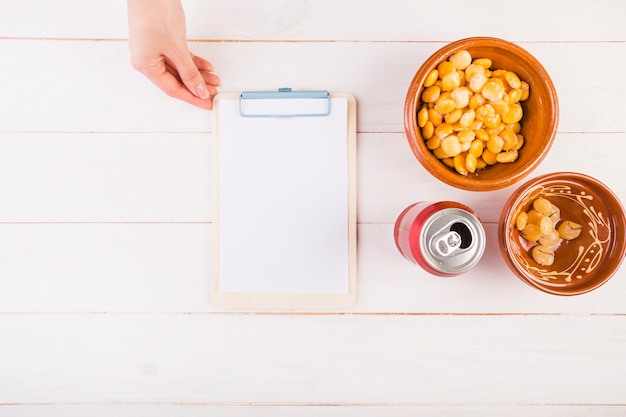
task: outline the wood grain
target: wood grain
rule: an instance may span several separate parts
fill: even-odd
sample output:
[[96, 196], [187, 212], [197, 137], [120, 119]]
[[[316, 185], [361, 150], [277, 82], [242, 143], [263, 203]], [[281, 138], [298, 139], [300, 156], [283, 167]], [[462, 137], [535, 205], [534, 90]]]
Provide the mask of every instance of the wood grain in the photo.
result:
[[85, 315], [60, 314], [54, 315], [26, 314], [1, 316], [0, 325], [3, 343], [0, 403], [102, 403], [153, 403], [262, 404], [361, 405], [392, 404], [403, 406], [518, 404], [553, 405], [557, 404], [622, 405], [626, 378], [626, 316], [409, 316], [261, 315], [107, 314]]
[[526, 417], [529, 413], [535, 416], [566, 417], [623, 417], [626, 406], [577, 404], [565, 405], [538, 405], [528, 404], [506, 405], [427, 405], [423, 406], [412, 405], [376, 404], [362, 405], [272, 404], [236, 404], [232, 405], [203, 403], [184, 404], [178, 403], [145, 403], [81, 404], [71, 403], [69, 404], [45, 404], [0, 406], [0, 416], [15, 417], [35, 417], [39, 416], [58, 417], [72, 417], [77, 416], [108, 417], [112, 415], [123, 417], [150, 416], [157, 417], [177, 417], [181, 415], [192, 417], [204, 417], [208, 415], [217, 415], [225, 417], [271, 416], [284, 417], [298, 416], [303, 417], [351, 417], [355, 416], [374, 417], [389, 413], [399, 417], [455, 417], [473, 415], [488, 417]]
[[[13, 80], [3, 87], [3, 99], [13, 104], [0, 113], [0, 132], [207, 132], [211, 130], [209, 113], [169, 98], [130, 67], [128, 50], [126, 42], [103, 41], [23, 40], [0, 40], [0, 56], [14, 65], [0, 66], [0, 79]], [[192, 51], [211, 60], [222, 81], [221, 91], [264, 90], [287, 86], [297, 89], [325, 89], [350, 92], [357, 98], [358, 132], [403, 132], [403, 105], [410, 81], [422, 62], [441, 45], [434, 42], [294, 42], [202, 42], [191, 44]], [[600, 62], [604, 68], [626, 68], [626, 42], [588, 43], [523, 43], [519, 44], [539, 59], [553, 79], [560, 101], [561, 115], [558, 132], [626, 132], [626, 121], [619, 112], [626, 90], [626, 78], [605, 75], [598, 67]], [[281, 64], [277, 65], [269, 56], [281, 56]]]
[[[212, 306], [210, 295], [210, 113], [170, 99], [129, 66], [125, 2], [25, 1], [0, 3], [1, 106], [0, 111], [0, 416], [340, 416], [625, 416], [626, 312], [626, 265], [600, 290], [570, 299], [542, 294], [517, 280], [506, 268], [496, 245], [498, 215], [512, 188], [486, 193], [461, 192], [430, 177], [410, 152], [403, 133], [402, 109], [408, 84], [422, 62], [445, 43], [468, 36], [495, 36], [516, 42], [539, 59], [555, 81], [561, 108], [559, 131], [552, 151], [532, 175], [574, 169], [602, 180], [626, 203], [622, 158], [626, 151], [626, 119], [623, 114], [626, 80], [619, 71], [626, 66], [626, 3], [611, 1], [533, 1], [497, 4], [485, 0], [440, 2], [328, 0], [308, 1], [184, 0], [191, 51], [212, 60], [225, 92], [283, 87], [327, 89], [352, 93], [358, 102], [358, 220], [359, 292], [355, 308], [337, 311], [225, 311]], [[487, 253], [469, 274], [451, 279], [434, 278], [404, 259], [395, 248], [392, 235], [394, 219], [407, 204], [426, 199], [462, 201], [477, 211], [487, 229]]]
[[[625, 41], [626, 35], [622, 23], [625, 7], [621, 2], [602, 0], [593, 2], [577, 1], [563, 3], [533, 0], [522, 3], [506, 2], [496, 5], [487, 0], [475, 0], [469, 8], [464, 0], [449, 0], [445, 5], [435, 2], [409, 2], [402, 0], [363, 3], [357, 0], [346, 0], [339, 2], [331, 0], [268, 0], [263, 2], [206, 0], [183, 0], [190, 39], [229, 40], [297, 40], [356, 41], [376, 42], [381, 41], [424, 41], [447, 42], [464, 37], [482, 35], [502, 37], [516, 42]], [[27, 0], [5, 6], [0, 14], [0, 36], [9, 37], [104, 39], [123, 39], [128, 37], [124, 2], [95, 2], [87, 3], [62, 0], [51, 3]]]
[[[0, 182], [4, 188], [0, 196], [0, 223], [69, 222], [160, 222], [206, 223], [212, 220], [210, 202], [211, 136], [203, 133], [0, 133]], [[497, 223], [504, 204], [516, 185], [490, 193], [478, 193], [458, 190], [442, 183], [426, 172], [413, 155], [402, 133], [360, 133], [358, 137], [358, 173], [359, 223], [394, 223], [401, 210], [416, 201], [458, 200], [473, 208], [484, 223]], [[622, 179], [621, 157], [626, 151], [626, 133], [560, 133], [546, 159], [527, 179], [549, 172], [574, 170], [581, 171], [606, 183], [622, 200], [626, 202], [626, 185]]]
[[[84, 313], [129, 312], [137, 313], [182, 312], [188, 313], [225, 312], [212, 305], [210, 298], [210, 224], [151, 223], [35, 224], [1, 224], [0, 276], [4, 285], [0, 295], [0, 312], [17, 313], [44, 313], [77, 312]], [[558, 297], [541, 293], [518, 280], [507, 269], [497, 247], [497, 230], [495, 224], [486, 224], [487, 248], [478, 265], [463, 276], [446, 279], [431, 276], [401, 256], [393, 243], [393, 224], [360, 224], [358, 231], [358, 260], [359, 282], [356, 306], [349, 310], [319, 312], [337, 314], [479, 314], [626, 314], [622, 295], [626, 288], [623, 265], [614, 278], [598, 290], [573, 298]]]

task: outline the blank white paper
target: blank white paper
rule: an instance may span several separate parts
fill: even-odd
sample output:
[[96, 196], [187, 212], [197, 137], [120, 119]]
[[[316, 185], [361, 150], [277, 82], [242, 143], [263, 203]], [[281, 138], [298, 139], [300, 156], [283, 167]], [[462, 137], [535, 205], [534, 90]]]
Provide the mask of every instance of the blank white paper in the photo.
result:
[[[347, 293], [349, 281], [348, 196], [347, 98], [331, 98], [331, 115], [320, 117], [256, 118], [243, 117], [239, 114], [238, 99], [221, 99], [219, 106], [218, 182], [219, 186], [218, 221], [218, 256], [219, 292], [310, 293]], [[292, 99], [277, 99], [268, 107], [276, 111], [289, 111]], [[312, 99], [311, 106], [319, 106], [320, 99]]]

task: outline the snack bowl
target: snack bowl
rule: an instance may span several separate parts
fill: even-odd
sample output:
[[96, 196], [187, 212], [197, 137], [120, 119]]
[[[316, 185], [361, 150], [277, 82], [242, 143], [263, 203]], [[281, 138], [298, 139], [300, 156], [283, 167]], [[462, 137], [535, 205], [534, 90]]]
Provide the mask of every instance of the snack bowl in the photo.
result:
[[[531, 173], [546, 156], [554, 140], [557, 130], [559, 115], [559, 106], [556, 90], [547, 72], [538, 60], [528, 52], [516, 44], [502, 39], [487, 37], [474, 37], [456, 41], [446, 45], [434, 53], [423, 63], [414, 76], [409, 86], [404, 107], [404, 128], [407, 139], [413, 153], [426, 170], [441, 181], [457, 188], [473, 191], [488, 191], [504, 188], [517, 182]], [[418, 123], [417, 113], [423, 108], [422, 94], [425, 89], [424, 83], [431, 71], [455, 53], [462, 50], [468, 51], [473, 58], [489, 58], [492, 62], [491, 69], [512, 71], [523, 81], [528, 83], [530, 93], [527, 100], [520, 102], [523, 112], [523, 117], [519, 123], [524, 141], [514, 162], [491, 165], [463, 176], [436, 157], [427, 146]]]
[[[540, 176], [525, 183], [512, 193], [505, 205], [500, 218], [498, 228], [498, 237], [500, 249], [506, 263], [513, 273], [525, 283], [546, 293], [565, 296], [578, 295], [594, 290], [609, 280], [619, 268], [626, 252], [626, 218], [623, 206], [615, 194], [604, 184], [590, 176], [573, 172], [558, 172]], [[570, 221], [582, 226], [582, 234], [571, 240], [559, 239], [558, 243], [553, 245], [554, 261], [552, 265], [547, 266], [537, 263], [532, 255], [532, 249], [539, 243], [532, 243], [525, 239], [518, 226], [517, 220], [521, 212], [529, 212], [538, 198], [544, 198], [559, 209], [558, 220], [553, 221], [556, 228], [564, 221]]]

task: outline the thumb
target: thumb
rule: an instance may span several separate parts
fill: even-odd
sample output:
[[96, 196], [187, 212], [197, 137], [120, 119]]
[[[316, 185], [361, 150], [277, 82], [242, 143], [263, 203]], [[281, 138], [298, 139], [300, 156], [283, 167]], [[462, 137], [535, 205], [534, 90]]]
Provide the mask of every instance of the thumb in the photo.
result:
[[178, 56], [177, 56], [175, 61], [173, 61], [174, 66], [175, 66], [181, 80], [188, 90], [194, 95], [202, 99], [206, 99], [209, 98], [210, 94], [207, 88], [204, 80], [197, 67], [192, 60], [191, 54], [188, 52]]

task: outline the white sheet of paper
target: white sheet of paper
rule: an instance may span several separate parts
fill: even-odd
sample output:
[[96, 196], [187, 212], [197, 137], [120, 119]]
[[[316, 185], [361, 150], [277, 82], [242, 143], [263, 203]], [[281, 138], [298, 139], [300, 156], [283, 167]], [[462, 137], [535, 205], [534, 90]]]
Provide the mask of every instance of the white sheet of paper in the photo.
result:
[[[346, 98], [332, 98], [331, 103], [331, 115], [322, 117], [264, 118], [247, 118], [239, 115], [238, 99], [227, 99], [220, 101], [219, 126], [219, 204], [218, 208], [219, 224], [219, 290], [224, 292], [311, 293], [347, 293], [349, 281], [348, 260], [348, 197], [347, 102]], [[267, 108], [289, 111], [291, 99], [278, 99]], [[315, 109], [320, 105], [318, 99], [311, 102]]]

